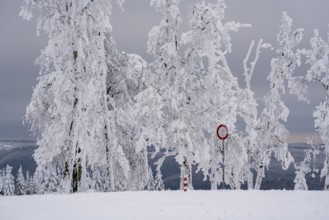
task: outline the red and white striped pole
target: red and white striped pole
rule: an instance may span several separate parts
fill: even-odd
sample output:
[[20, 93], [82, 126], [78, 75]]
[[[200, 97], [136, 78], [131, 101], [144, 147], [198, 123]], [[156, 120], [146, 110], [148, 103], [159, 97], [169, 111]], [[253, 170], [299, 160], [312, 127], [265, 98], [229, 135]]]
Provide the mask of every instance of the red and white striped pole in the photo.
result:
[[186, 175], [184, 175], [183, 184], [183, 188], [184, 192], [186, 192], [188, 187], [188, 176]]

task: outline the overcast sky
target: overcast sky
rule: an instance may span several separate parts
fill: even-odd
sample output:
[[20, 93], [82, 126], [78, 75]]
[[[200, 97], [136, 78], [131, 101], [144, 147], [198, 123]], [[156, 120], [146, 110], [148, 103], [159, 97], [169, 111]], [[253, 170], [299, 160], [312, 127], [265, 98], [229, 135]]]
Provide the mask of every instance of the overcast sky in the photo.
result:
[[[44, 36], [36, 37], [35, 24], [36, 20], [26, 21], [18, 16], [19, 10], [22, 0], [1, 1], [0, 14], [0, 138], [32, 138], [28, 125], [22, 125], [26, 107], [31, 99], [33, 88], [37, 84], [38, 67], [34, 65], [34, 61], [39, 55], [41, 49], [45, 46], [47, 41]], [[254, 27], [241, 29], [238, 33], [233, 33], [233, 51], [229, 56], [229, 60], [233, 73], [240, 78], [240, 86], [244, 87], [242, 76], [242, 61], [248, 49], [251, 40], [265, 39], [264, 41], [276, 46], [276, 37], [283, 10], [294, 20], [294, 28], [305, 28], [303, 46], [308, 47], [308, 43], [313, 34], [313, 29], [318, 28], [322, 36], [326, 37], [329, 21], [329, 16], [328, 12], [329, 0], [226, 0], [227, 7], [226, 14], [226, 21], [233, 20], [242, 23], [250, 23]], [[119, 49], [131, 53], [138, 53], [148, 61], [153, 61], [146, 51], [147, 34], [152, 27], [158, 24], [161, 18], [149, 4], [150, 0], [126, 0], [124, 13], [119, 8], [115, 7], [112, 15], [113, 34]], [[314, 133], [314, 120], [312, 114], [316, 105], [324, 99], [324, 92], [320, 85], [312, 84], [309, 96], [311, 103], [307, 104], [297, 101], [296, 97], [288, 95], [285, 99], [287, 105], [290, 109], [290, 115], [287, 123], [287, 127], [291, 133]], [[275, 56], [274, 51], [263, 52], [255, 72], [252, 87], [256, 94], [257, 98], [261, 99], [265, 93], [268, 86], [266, 78], [270, 70], [270, 59]], [[181, 0], [181, 8], [184, 21], [183, 31], [187, 30], [187, 14], [189, 6], [198, 0]], [[299, 68], [297, 74], [305, 74], [306, 68]]]

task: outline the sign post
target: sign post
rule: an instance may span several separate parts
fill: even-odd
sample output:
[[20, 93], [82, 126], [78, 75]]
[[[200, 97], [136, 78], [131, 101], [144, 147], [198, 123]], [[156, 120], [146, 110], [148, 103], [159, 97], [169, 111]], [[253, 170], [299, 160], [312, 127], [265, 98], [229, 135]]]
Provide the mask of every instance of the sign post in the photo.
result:
[[187, 192], [188, 186], [188, 176], [186, 175], [184, 175], [183, 184], [183, 188], [184, 192]]
[[221, 149], [222, 157], [222, 173], [223, 185], [223, 189], [225, 189], [225, 145], [224, 143], [225, 141], [228, 137], [228, 129], [226, 125], [222, 124], [220, 124], [217, 128], [217, 129], [216, 133], [218, 138], [222, 141], [222, 151]]

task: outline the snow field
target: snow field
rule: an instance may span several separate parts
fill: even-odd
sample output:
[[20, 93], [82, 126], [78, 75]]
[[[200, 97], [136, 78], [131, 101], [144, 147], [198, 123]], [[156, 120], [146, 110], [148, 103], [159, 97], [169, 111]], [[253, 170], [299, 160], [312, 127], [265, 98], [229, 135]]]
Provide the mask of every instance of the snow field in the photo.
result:
[[142, 192], [91, 193], [87, 193], [64, 195], [46, 195], [24, 196], [0, 197], [0, 220], [70, 220], [74, 219], [79, 220], [236, 220], [265, 220], [269, 219], [274, 220], [329, 220], [329, 192], [321, 191], [189, 191], [184, 193], [183, 191], [170, 191], [154, 192], [144, 191]]

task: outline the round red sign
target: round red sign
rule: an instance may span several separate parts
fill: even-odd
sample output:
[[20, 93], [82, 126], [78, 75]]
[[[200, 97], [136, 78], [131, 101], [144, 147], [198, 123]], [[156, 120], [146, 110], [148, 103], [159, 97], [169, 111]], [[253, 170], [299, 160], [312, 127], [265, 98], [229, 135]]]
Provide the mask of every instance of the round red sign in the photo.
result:
[[224, 140], [228, 138], [228, 129], [225, 125], [221, 124], [217, 127], [216, 135], [217, 133], [217, 137], [221, 140]]

